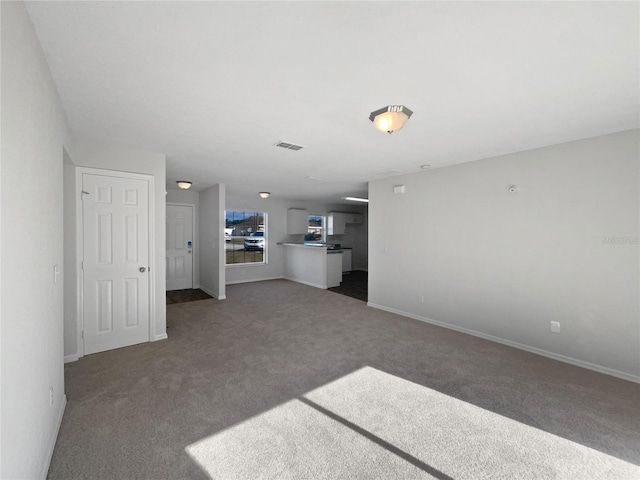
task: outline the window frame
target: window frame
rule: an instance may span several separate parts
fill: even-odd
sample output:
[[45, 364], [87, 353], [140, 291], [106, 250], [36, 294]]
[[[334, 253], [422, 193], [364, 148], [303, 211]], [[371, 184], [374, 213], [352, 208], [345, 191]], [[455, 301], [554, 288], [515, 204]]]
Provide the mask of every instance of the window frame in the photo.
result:
[[[231, 228], [234, 230], [238, 227], [232, 225], [228, 225], [228, 218], [227, 216], [229, 212], [240, 212], [244, 218], [247, 213], [254, 214], [258, 219], [262, 218], [262, 222], [257, 224], [257, 229], [252, 231], [247, 235], [231, 235], [231, 243], [235, 239], [241, 239], [243, 244], [242, 250], [245, 256], [249, 252], [253, 253], [253, 251], [248, 251], [244, 249], [244, 242], [246, 238], [251, 238], [253, 234], [259, 231], [264, 232], [262, 238], [264, 238], [264, 246], [262, 252], [262, 261], [256, 261], [228, 263], [228, 254], [226, 236], [225, 237], [225, 267], [233, 268], [236, 267], [259, 266], [268, 265], [268, 252], [269, 248], [268, 235], [268, 211], [241, 209], [225, 209], [224, 214], [225, 224], [224, 229]], [[237, 250], [230, 250], [234, 252]]]
[[[326, 227], [327, 223], [327, 219], [326, 215], [314, 214], [307, 214], [307, 233], [305, 233], [305, 237], [304, 242], [311, 242], [326, 243], [327, 239], [327, 229]], [[319, 217], [321, 220], [321, 240], [307, 240], [306, 237], [309, 233], [308, 229], [311, 227], [310, 222], [313, 217]]]

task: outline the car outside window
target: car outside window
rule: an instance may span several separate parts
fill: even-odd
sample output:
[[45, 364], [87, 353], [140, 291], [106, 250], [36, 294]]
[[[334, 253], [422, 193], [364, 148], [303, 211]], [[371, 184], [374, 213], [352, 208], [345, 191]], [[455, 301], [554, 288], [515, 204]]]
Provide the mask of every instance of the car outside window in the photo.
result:
[[238, 210], [225, 210], [225, 261], [226, 265], [246, 265], [267, 264], [267, 241], [266, 212]]
[[308, 228], [304, 238], [304, 242], [326, 242], [326, 232], [324, 227], [325, 223], [325, 217], [321, 215], [312, 215], [314, 214], [308, 216]]

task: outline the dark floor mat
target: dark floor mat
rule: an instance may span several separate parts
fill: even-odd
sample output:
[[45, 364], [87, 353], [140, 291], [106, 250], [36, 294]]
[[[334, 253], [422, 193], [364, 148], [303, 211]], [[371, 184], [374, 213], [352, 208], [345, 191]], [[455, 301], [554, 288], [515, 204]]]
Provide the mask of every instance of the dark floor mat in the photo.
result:
[[210, 299], [214, 297], [212, 297], [203, 291], [199, 289], [186, 289], [182, 290], [175, 290], [166, 292], [166, 304], [182, 303], [200, 300]]

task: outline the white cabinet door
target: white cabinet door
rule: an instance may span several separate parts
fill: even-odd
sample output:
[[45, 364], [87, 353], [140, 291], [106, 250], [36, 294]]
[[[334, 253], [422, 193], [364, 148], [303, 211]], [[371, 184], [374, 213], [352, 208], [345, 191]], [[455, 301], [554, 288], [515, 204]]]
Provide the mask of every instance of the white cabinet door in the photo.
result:
[[328, 216], [328, 227], [327, 231], [328, 235], [344, 235], [346, 231], [346, 214], [339, 212], [330, 212]]
[[291, 235], [302, 234], [306, 234], [308, 230], [308, 211], [301, 209], [289, 209], [287, 212], [287, 234]]
[[327, 253], [327, 276], [326, 280], [327, 288], [338, 287], [342, 281], [342, 253]]
[[189, 289], [193, 288], [193, 207], [189, 206], [171, 205], [166, 205], [166, 263], [167, 283], [166, 287], [167, 291], [174, 290]]
[[342, 271], [345, 272], [351, 272], [352, 268], [352, 250], [348, 249], [346, 249], [342, 251]]
[[83, 248], [84, 256], [82, 264], [84, 353], [89, 354], [149, 341], [149, 187], [147, 181], [141, 179], [89, 174], [83, 174], [82, 181]]

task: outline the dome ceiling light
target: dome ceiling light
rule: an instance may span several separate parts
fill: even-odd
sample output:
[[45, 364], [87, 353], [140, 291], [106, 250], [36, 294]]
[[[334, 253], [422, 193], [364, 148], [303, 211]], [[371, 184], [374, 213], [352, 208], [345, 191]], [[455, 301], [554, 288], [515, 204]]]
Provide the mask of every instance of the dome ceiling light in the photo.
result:
[[185, 190], [190, 188], [192, 184], [192, 182], [182, 180], [180, 181], [176, 181], [177, 184], [179, 188]]
[[386, 132], [390, 134], [404, 127], [404, 126], [413, 113], [411, 110], [404, 106], [400, 105], [389, 105], [371, 113], [369, 119], [374, 123], [375, 127], [381, 131]]

